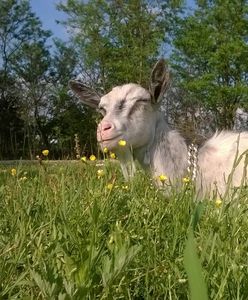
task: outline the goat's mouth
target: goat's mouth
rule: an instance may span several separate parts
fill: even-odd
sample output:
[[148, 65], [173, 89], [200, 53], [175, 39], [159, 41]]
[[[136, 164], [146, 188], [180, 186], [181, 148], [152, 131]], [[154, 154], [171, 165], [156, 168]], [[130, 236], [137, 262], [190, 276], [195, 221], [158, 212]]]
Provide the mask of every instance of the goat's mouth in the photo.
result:
[[101, 136], [100, 135], [97, 139], [99, 143], [107, 142], [116, 140], [117, 139], [121, 139], [121, 134], [111, 137], [105, 138]]
[[120, 134], [121, 135], [117, 135], [113, 137], [107, 138], [98, 138], [98, 142], [101, 146], [102, 148], [106, 147], [110, 149], [110, 150], [115, 148], [118, 147], [118, 143], [121, 139], [122, 135]]

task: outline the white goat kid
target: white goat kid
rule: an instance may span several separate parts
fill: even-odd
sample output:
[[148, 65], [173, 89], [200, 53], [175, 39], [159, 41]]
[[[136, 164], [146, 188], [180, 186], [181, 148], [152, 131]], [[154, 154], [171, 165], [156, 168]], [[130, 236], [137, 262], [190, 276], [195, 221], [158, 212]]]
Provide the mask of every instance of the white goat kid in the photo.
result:
[[[127, 84], [113, 88], [109, 93], [101, 97], [94, 91], [79, 81], [71, 80], [69, 84], [73, 92], [81, 99], [84, 104], [96, 109], [103, 115], [103, 119], [99, 124], [97, 130], [97, 139], [102, 148], [106, 147], [118, 155], [125, 178], [133, 175], [135, 171], [134, 159], [137, 159], [143, 168], [150, 170], [153, 176], [157, 177], [162, 174], [166, 174], [169, 178], [171, 182], [182, 181], [183, 176], [187, 176], [188, 162], [188, 149], [184, 138], [175, 130], [170, 129], [167, 124], [163, 115], [159, 110], [159, 105], [168, 86], [169, 76], [164, 60], [159, 60], [152, 71], [149, 91], [137, 84]], [[225, 190], [228, 177], [232, 170], [236, 159], [237, 162], [237, 154], [241, 154], [248, 149], [248, 132], [239, 133], [229, 132], [222, 132], [216, 134], [204, 144], [198, 152], [197, 162], [197, 170], [196, 183], [199, 190], [203, 193], [217, 186], [219, 193], [223, 194]], [[236, 167], [235, 171], [232, 175], [232, 186], [239, 186], [244, 175], [244, 156]], [[118, 142], [124, 139], [127, 143], [126, 147], [121, 147]]]

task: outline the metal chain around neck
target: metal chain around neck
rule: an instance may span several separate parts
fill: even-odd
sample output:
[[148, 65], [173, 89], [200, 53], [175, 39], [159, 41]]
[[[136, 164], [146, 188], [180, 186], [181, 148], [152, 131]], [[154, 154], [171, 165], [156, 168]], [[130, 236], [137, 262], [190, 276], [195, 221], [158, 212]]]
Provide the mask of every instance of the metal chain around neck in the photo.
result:
[[193, 181], [196, 179], [197, 174], [197, 170], [198, 154], [198, 148], [195, 144], [191, 143], [188, 148], [188, 165], [187, 170], [190, 177]]

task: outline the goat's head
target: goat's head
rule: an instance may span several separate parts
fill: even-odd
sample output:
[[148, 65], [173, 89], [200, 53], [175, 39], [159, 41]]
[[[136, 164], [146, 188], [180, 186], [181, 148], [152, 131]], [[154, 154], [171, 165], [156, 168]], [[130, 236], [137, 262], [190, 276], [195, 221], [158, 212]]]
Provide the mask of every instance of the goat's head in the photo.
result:
[[102, 148], [106, 147], [110, 150], [118, 152], [119, 147], [118, 142], [121, 140], [125, 140], [128, 146], [134, 150], [148, 144], [153, 134], [154, 134], [155, 126], [156, 111], [159, 103], [168, 85], [169, 75], [164, 60], [159, 60], [152, 70], [149, 91], [137, 84], [127, 84], [113, 88], [109, 93], [101, 97], [96, 92], [89, 88], [79, 81], [71, 80], [69, 83], [70, 87], [75, 94], [81, 99], [83, 103], [97, 110], [103, 115], [103, 119], [99, 124], [97, 130], [97, 139]]

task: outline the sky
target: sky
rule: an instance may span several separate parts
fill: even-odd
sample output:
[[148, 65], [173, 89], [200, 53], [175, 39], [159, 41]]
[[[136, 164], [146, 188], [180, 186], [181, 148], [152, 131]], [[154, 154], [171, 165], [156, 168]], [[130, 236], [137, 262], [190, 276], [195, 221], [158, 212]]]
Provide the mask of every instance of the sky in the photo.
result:
[[[54, 36], [59, 38], [63, 40], [67, 40], [69, 36], [68, 35], [64, 26], [61, 25], [56, 23], [56, 20], [62, 20], [66, 19], [66, 14], [56, 9], [56, 4], [57, 4], [62, 1], [60, 0], [30, 0], [30, 2], [32, 9], [40, 19], [43, 25], [43, 28], [47, 30], [51, 30], [53, 32]], [[187, 6], [192, 7], [194, 7], [194, 0], [186, 0]]]
[[51, 30], [54, 36], [59, 38], [63, 40], [67, 40], [68, 39], [68, 35], [64, 26], [56, 23], [56, 20], [62, 20], [66, 19], [66, 15], [63, 12], [56, 10], [56, 4], [57, 4], [62, 1], [60, 0], [30, 0], [30, 5], [31, 3], [32, 10], [40, 19], [43, 25], [43, 28], [47, 30]]

